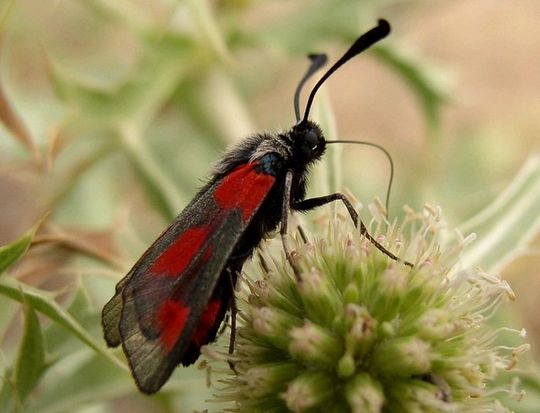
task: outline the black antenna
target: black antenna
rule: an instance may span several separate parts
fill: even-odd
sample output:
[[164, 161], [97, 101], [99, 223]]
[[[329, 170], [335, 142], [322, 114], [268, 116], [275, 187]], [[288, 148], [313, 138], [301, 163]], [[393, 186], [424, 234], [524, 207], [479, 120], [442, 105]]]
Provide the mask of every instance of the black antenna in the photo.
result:
[[388, 216], [390, 195], [392, 187], [394, 175], [394, 165], [393, 160], [389, 152], [382, 146], [375, 143], [370, 142], [366, 141], [342, 140], [334, 140], [330, 141], [326, 141], [327, 144], [339, 143], [360, 144], [369, 146], [374, 147], [382, 151], [388, 159], [390, 167], [390, 174], [388, 183], [387, 188], [385, 202], [386, 211], [386, 215]]
[[300, 81], [296, 89], [294, 96], [294, 105], [296, 120], [298, 123], [301, 119], [300, 106], [300, 94], [303, 87], [308, 79], [317, 71], [326, 64], [327, 60], [327, 56], [324, 54], [309, 54], [308, 57], [311, 61], [311, 63], [308, 70], [304, 76]]
[[367, 49], [387, 36], [390, 32], [391, 28], [389, 23], [385, 19], [380, 19], [377, 26], [360, 36], [340, 59], [324, 74], [314, 87], [310, 93], [302, 121], [302, 123], [307, 121], [314, 97], [320, 87], [335, 71], [349, 60]]

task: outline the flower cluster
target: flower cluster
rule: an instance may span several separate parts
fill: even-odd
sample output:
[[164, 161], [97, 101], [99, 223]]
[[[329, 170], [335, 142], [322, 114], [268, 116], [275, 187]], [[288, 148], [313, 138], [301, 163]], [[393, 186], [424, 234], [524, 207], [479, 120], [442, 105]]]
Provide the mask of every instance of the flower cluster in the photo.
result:
[[325, 235], [295, 242], [295, 258], [301, 273], [301, 281], [296, 280], [278, 245], [264, 248], [261, 255], [263, 277], [256, 281], [245, 280], [244, 290], [237, 299], [240, 308], [234, 356], [227, 355], [234, 365], [217, 397], [235, 403], [229, 411], [256, 413], [289, 412], [342, 412], [365, 413], [388, 412], [468, 412], [507, 411], [495, 397], [492, 383], [500, 370], [513, 368], [519, 353], [527, 349], [527, 345], [508, 349], [494, 346], [497, 332], [486, 325], [486, 321], [504, 298], [513, 298], [512, 290], [505, 281], [476, 269], [462, 269], [458, 267], [460, 253], [472, 238], [458, 238], [450, 245], [442, 246], [442, 237], [446, 232], [438, 209], [427, 208], [420, 214], [408, 209], [404, 223], [390, 225], [380, 216], [369, 225], [373, 234], [381, 244], [414, 264], [413, 268], [392, 260], [382, 253], [345, 219], [334, 218], [327, 221]]

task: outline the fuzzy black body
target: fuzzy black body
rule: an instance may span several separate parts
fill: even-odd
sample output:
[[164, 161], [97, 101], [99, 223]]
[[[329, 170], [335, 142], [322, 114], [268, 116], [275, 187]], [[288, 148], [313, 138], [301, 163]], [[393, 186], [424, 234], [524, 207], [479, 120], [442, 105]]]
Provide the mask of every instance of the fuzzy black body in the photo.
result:
[[278, 135], [260, 134], [246, 139], [230, 150], [216, 166], [208, 183], [148, 249], [123, 279], [117, 284], [115, 294], [102, 310], [102, 321], [105, 339], [110, 347], [122, 346], [137, 385], [142, 392], [153, 393], [159, 390], [168, 379], [178, 364], [189, 365], [199, 357], [201, 346], [213, 341], [233, 298], [233, 289], [242, 266], [262, 240], [281, 224], [282, 241], [285, 253], [297, 279], [301, 278], [296, 267], [286, 237], [288, 210], [306, 211], [337, 200], [343, 202], [355, 224], [370, 242], [391, 258], [398, 259], [368, 234], [352, 205], [342, 194], [337, 193], [305, 200], [308, 167], [322, 157], [327, 143], [319, 127], [308, 119], [313, 100], [320, 87], [339, 67], [389, 34], [391, 26], [384, 20], [379, 20], [378, 25], [360, 36], [338, 61], [320, 78], [309, 95], [303, 117], [300, 119], [299, 100], [300, 92], [305, 81], [327, 61], [325, 55], [311, 55], [312, 64], [295, 92], [295, 108], [297, 123], [290, 131]]
[[137, 262], [127, 276], [118, 283], [115, 295], [104, 307], [102, 319], [106, 342], [111, 346], [122, 345], [137, 385], [144, 393], [154, 393], [166, 382], [178, 364], [189, 365], [198, 359], [201, 346], [213, 341], [233, 298], [233, 289], [242, 266], [262, 240], [277, 228], [281, 221], [287, 174], [293, 174], [290, 189], [290, 209], [302, 209], [299, 203], [305, 198], [307, 173], [310, 165], [321, 157], [325, 150], [325, 140], [319, 127], [311, 121], [294, 126], [289, 132], [277, 135], [261, 134], [249, 137], [228, 151], [214, 169], [212, 177], [188, 205]]
[[[282, 217], [282, 204], [284, 196], [286, 171], [290, 170], [294, 171], [291, 189], [291, 209], [295, 210], [295, 205], [305, 199], [307, 178], [309, 165], [318, 160], [324, 154], [326, 147], [325, 140], [320, 127], [311, 121], [301, 129], [295, 128], [285, 134], [260, 134], [247, 138], [229, 150], [215, 167], [213, 175], [208, 184], [196, 195], [195, 199], [229, 174], [235, 169], [251, 162], [257, 162], [257, 172], [274, 176], [275, 181], [269, 192], [241, 236], [228, 259], [212, 294], [212, 299], [224, 303], [208, 336], [205, 344], [214, 341], [219, 327], [231, 303], [234, 285], [243, 265], [263, 239], [278, 228]], [[200, 354], [200, 346], [192, 343], [180, 363], [185, 366], [195, 363]]]

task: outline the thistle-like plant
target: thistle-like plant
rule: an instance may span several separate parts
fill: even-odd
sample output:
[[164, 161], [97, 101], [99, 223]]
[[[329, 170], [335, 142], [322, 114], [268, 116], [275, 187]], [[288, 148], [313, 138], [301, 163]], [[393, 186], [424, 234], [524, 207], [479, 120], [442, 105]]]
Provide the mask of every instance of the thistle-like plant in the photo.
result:
[[217, 398], [235, 403], [228, 411], [249, 412], [351, 412], [358, 413], [395, 412], [499, 412], [508, 411], [494, 396], [500, 389], [492, 383], [502, 369], [510, 369], [516, 364], [517, 356], [528, 348], [526, 344], [513, 348], [496, 347], [497, 333], [485, 323], [503, 300], [515, 298], [507, 282], [476, 268], [459, 268], [460, 254], [473, 237], [461, 238], [443, 247], [446, 232], [439, 210], [427, 207], [421, 214], [408, 209], [403, 223], [389, 225], [382, 219], [372, 221], [371, 230], [382, 244], [414, 263], [413, 269], [391, 260], [376, 249], [347, 219], [333, 218], [323, 225], [328, 228], [323, 235], [309, 235], [307, 243], [298, 238], [296, 245], [296, 260], [301, 272], [301, 281], [297, 282], [278, 245], [263, 247], [258, 281], [247, 279], [238, 299], [240, 309], [235, 352], [231, 357], [234, 368], [227, 376]]

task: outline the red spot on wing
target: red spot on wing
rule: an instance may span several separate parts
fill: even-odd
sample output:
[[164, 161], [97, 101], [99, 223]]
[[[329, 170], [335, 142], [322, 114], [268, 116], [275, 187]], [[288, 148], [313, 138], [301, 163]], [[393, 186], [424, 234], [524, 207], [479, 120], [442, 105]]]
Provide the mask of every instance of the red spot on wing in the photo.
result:
[[167, 300], [160, 306], [157, 315], [157, 322], [160, 332], [160, 340], [167, 351], [171, 351], [176, 343], [182, 332], [189, 316], [191, 309], [183, 304], [181, 301]]
[[208, 304], [202, 315], [198, 326], [193, 336], [192, 341], [197, 347], [201, 347], [202, 345], [207, 344], [209, 340], [208, 336], [212, 332], [216, 322], [222, 320], [217, 320], [222, 309], [223, 301], [218, 299], [212, 299]]
[[211, 257], [213, 252], [212, 245], [208, 245], [208, 246], [206, 249], [202, 258], [203, 263], [207, 262]]
[[[182, 273], [190, 263], [200, 250], [208, 236], [210, 231], [209, 226], [199, 227], [189, 228], [179, 237], [159, 256], [150, 269], [151, 273], [176, 277]], [[205, 257], [209, 255], [207, 250]]]
[[214, 198], [221, 208], [228, 210], [239, 208], [242, 214], [242, 218], [245, 222], [260, 205], [268, 193], [275, 180], [275, 177], [255, 170], [255, 163], [250, 163], [239, 167], [223, 178], [222, 182], [218, 185], [214, 193]]

